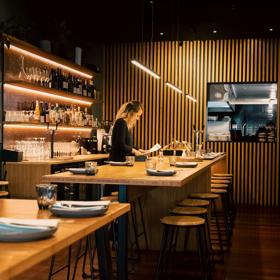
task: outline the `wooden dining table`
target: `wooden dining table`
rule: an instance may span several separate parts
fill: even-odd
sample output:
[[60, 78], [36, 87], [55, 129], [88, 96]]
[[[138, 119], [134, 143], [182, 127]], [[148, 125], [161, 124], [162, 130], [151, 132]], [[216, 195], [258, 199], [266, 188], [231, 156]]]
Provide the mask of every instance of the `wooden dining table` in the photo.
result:
[[0, 199], [0, 217], [32, 219], [60, 219], [58, 229], [50, 238], [41, 240], [25, 242], [0, 242], [0, 280], [11, 279], [42, 261], [54, 255], [63, 249], [84, 238], [95, 232], [96, 234], [96, 245], [100, 259], [99, 259], [101, 279], [112, 279], [110, 264], [110, 260], [104, 251], [104, 231], [106, 226], [123, 215], [130, 211], [130, 204], [126, 203], [120, 204], [111, 204], [106, 214], [101, 216], [85, 218], [66, 218], [56, 217], [48, 210], [39, 210], [37, 204], [37, 200]]
[[[205, 191], [210, 190], [211, 167], [225, 162], [226, 154], [222, 154], [211, 160], [205, 160], [198, 162], [197, 166], [193, 168], [171, 167], [169, 165], [168, 156], [160, 163], [160, 169], [172, 169], [176, 170], [176, 174], [172, 176], [148, 176], [145, 169], [145, 162], [135, 162], [134, 166], [117, 166], [105, 165], [98, 167], [98, 172], [95, 176], [77, 175], [67, 172], [43, 176], [42, 181], [48, 183], [71, 183], [90, 184], [94, 186], [101, 184], [117, 185], [119, 202], [128, 202], [130, 193], [137, 189], [137, 191], [165, 190], [156, 193], [146, 205], [153, 208], [147, 208], [146, 214], [152, 219], [147, 227], [151, 237], [156, 244], [153, 249], [159, 248], [159, 216], [164, 215], [175, 200], [183, 199], [191, 191]], [[120, 273], [117, 279], [126, 280], [127, 270], [127, 261], [123, 262], [123, 260], [127, 260], [127, 233], [127, 215], [123, 215], [119, 220], [118, 225], [118, 258], [117, 262]]]

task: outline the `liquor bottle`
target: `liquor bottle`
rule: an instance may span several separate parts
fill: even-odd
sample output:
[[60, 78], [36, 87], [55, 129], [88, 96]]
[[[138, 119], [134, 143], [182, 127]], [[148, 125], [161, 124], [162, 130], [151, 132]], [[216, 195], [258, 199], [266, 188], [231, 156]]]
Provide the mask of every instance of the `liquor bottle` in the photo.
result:
[[40, 113], [39, 100], [36, 100], [36, 102], [34, 114], [34, 119], [35, 121], [39, 121], [40, 119]]
[[88, 96], [87, 85], [85, 80], [83, 80], [82, 83], [82, 95], [84, 96]]
[[41, 101], [39, 107], [40, 105], [40, 123], [45, 123], [45, 114], [44, 103], [42, 102]]
[[70, 74], [69, 72], [67, 80], [68, 84], [68, 91], [73, 93], [73, 80], [71, 75]]
[[93, 81], [91, 80], [89, 80], [89, 82], [87, 86], [88, 87], [87, 91], [88, 93], [88, 97], [93, 97]]
[[68, 76], [67, 78], [64, 74], [62, 77], [62, 90], [67, 91], [68, 91], [69, 84], [68, 83]]
[[50, 122], [49, 113], [50, 103], [49, 106], [46, 102], [45, 104], [45, 122], [48, 123]]

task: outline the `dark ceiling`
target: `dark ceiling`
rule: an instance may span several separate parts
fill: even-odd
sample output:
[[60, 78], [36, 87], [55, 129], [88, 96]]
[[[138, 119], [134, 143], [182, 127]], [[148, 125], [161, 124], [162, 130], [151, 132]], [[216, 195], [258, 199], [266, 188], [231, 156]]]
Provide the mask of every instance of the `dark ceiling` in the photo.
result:
[[35, 44], [41, 39], [49, 39], [53, 42], [63, 42], [69, 45], [85, 45], [95, 43], [130, 41], [187, 40], [206, 39], [279, 37], [280, 31], [279, 9], [276, 3], [268, 1], [255, 2], [245, 1], [241, 3], [224, 1], [220, 2], [209, 1], [205, 3], [200, 1], [168, 0], [115, 0], [91, 1], [81, 0], [77, 1], [53, 0], [46, 1], [30, 0], [0, 0], [0, 31], [6, 31], [20, 38]]

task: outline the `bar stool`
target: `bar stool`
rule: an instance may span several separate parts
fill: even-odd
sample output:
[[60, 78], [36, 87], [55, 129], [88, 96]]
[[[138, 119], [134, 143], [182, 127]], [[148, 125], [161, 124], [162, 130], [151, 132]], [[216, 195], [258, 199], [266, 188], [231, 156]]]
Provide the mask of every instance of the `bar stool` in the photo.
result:
[[233, 203], [231, 197], [231, 195], [230, 188], [228, 184], [212, 183], [211, 184], [211, 189], [220, 189], [227, 190], [226, 195], [225, 193], [225, 197], [227, 208], [227, 213], [231, 226], [233, 225], [234, 217], [233, 211], [234, 213], [233, 206], [234, 208]]
[[[219, 197], [219, 195], [212, 193], [193, 193], [189, 195], [190, 198], [206, 200], [210, 203], [210, 210], [213, 210], [213, 215], [215, 220], [216, 230], [217, 228], [218, 242], [219, 250], [217, 251], [212, 251], [213, 254], [216, 253], [220, 255], [222, 259], [221, 259], [223, 262], [223, 254], [224, 252], [222, 239], [221, 226], [218, 217], [216, 201]], [[213, 246], [215, 239], [214, 240], [211, 236], [211, 248], [213, 248]]]
[[9, 182], [7, 181], [0, 181], [0, 198], [8, 198], [9, 196], [9, 191], [8, 186], [9, 188]]
[[212, 176], [217, 177], [224, 177], [233, 178], [233, 174], [229, 173], [213, 173]]
[[225, 239], [223, 243], [226, 247], [227, 245], [227, 249], [229, 249], [230, 243], [230, 238], [232, 230], [231, 227], [231, 222], [230, 215], [227, 203], [227, 201], [226, 197], [228, 192], [224, 189], [218, 189], [212, 188], [211, 191], [211, 193], [219, 195], [221, 199], [222, 211], [222, 218], [225, 228]]
[[[208, 249], [209, 247], [209, 251], [212, 250], [211, 245], [211, 241], [209, 225], [208, 220], [207, 209], [202, 207], [185, 207], [177, 206], [169, 211], [169, 212], [171, 215], [192, 216], [197, 216], [202, 218], [205, 219], [206, 222], [205, 222], [207, 237], [207, 244], [209, 244]], [[188, 240], [188, 231], [186, 231], [184, 243], [184, 248], [186, 252]]]
[[[233, 195], [233, 178], [230, 176], [217, 176], [219, 177], [212, 176], [211, 179], [211, 183], [218, 184], [226, 184], [228, 185], [227, 189], [228, 193], [227, 196], [228, 202], [230, 209], [229, 208], [231, 218], [231, 222], [235, 221], [234, 220], [235, 214], [235, 207]], [[226, 174], [222, 174], [220, 175], [224, 175]], [[218, 188], [217, 186], [216, 188]]]
[[206, 200], [198, 199], [192, 199], [188, 198], [186, 199], [185, 199], [181, 201], [176, 203], [177, 206], [188, 207], [207, 207], [211, 204]]
[[156, 279], [158, 280], [162, 278], [168, 269], [168, 262], [170, 254], [172, 250], [176, 251], [176, 242], [177, 232], [181, 229], [190, 230], [188, 229], [194, 228], [196, 231], [196, 235], [197, 239], [199, 256], [200, 262], [200, 269], [201, 275], [203, 279], [208, 279], [211, 273], [209, 259], [209, 253], [207, 245], [205, 229], [205, 219], [199, 217], [187, 216], [167, 216], [159, 220], [164, 227], [162, 239], [161, 241], [160, 252], [157, 268], [157, 272]]
[[[136, 247], [137, 256], [136, 259], [138, 262], [140, 259], [140, 251], [139, 238], [144, 235], [144, 238], [146, 250], [148, 250], [149, 246], [148, 245], [148, 241], [146, 229], [144, 220], [143, 209], [141, 199], [141, 197], [137, 197], [137, 198], [128, 202], [131, 204], [131, 211], [130, 211], [132, 226], [133, 230], [134, 240], [131, 244], [131, 248]], [[137, 204], [138, 206], [140, 217], [140, 223], [142, 227], [142, 231], [139, 232], [138, 228], [137, 213]], [[109, 196], [110, 199], [111, 197], [114, 201], [118, 201], [118, 193], [117, 191], [115, 192], [111, 192], [111, 196]]]

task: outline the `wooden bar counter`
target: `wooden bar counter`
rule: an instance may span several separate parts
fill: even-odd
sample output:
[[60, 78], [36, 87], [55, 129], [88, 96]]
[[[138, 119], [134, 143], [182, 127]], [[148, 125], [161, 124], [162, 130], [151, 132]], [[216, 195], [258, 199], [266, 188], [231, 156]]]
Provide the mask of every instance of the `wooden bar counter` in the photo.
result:
[[[175, 206], [176, 201], [184, 199], [191, 192], [210, 191], [210, 185], [211, 169], [218, 165], [220, 171], [226, 157], [224, 154], [212, 160], [206, 160], [199, 162], [197, 167], [193, 168], [174, 168], [178, 172], [173, 176], [169, 177], [157, 176], [147, 176], [144, 162], [136, 162], [133, 167], [104, 165], [99, 167], [99, 171], [97, 175], [93, 176], [79, 175], [74, 175], [68, 172], [43, 176], [43, 182], [62, 183], [104, 184], [113, 184], [119, 186], [119, 202], [125, 202], [129, 201], [138, 193], [150, 192], [143, 197], [143, 207], [146, 226], [149, 240], [150, 249], [159, 249], [161, 234], [161, 228], [159, 218], [167, 214], [169, 209]], [[168, 158], [164, 159], [163, 167], [170, 169], [168, 162]]]
[[[119, 217], [127, 213], [130, 209], [130, 204], [114, 204], [109, 206], [109, 208], [106, 214], [102, 216], [89, 218], [61, 218], [57, 232], [51, 237], [47, 239], [30, 242], [15, 243], [11, 242], [6, 243], [0, 242], [0, 279], [3, 280], [10, 279], [62, 250], [75, 242], [100, 229]], [[50, 211], [46, 210], [38, 210], [37, 201], [32, 200], [1, 199], [0, 202], [0, 216], [10, 218], [39, 219], [57, 218], [52, 216]]]
[[36, 198], [36, 193], [35, 188], [36, 184], [41, 183], [41, 179], [43, 175], [50, 174], [54, 172], [54, 167], [58, 167], [58, 169], [63, 165], [69, 165], [73, 164], [82, 163], [86, 161], [98, 161], [103, 160], [108, 158], [108, 154], [91, 154], [89, 155], [82, 155], [74, 156], [70, 159], [56, 159], [56, 158], [45, 160], [24, 161], [20, 162], [7, 162], [6, 171], [7, 169], [7, 179], [9, 182], [9, 190], [12, 198]]

